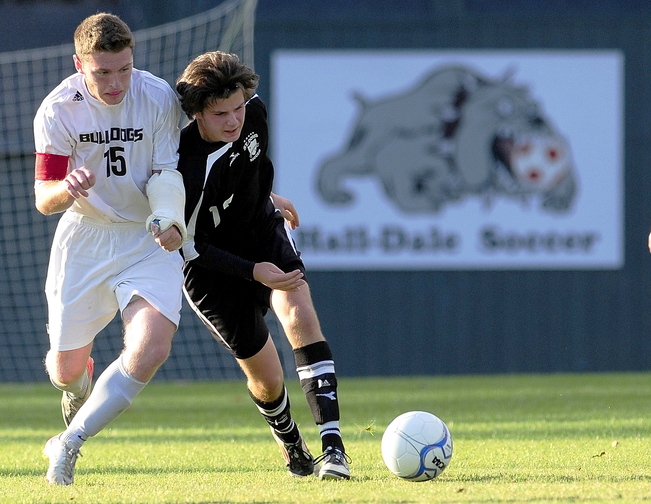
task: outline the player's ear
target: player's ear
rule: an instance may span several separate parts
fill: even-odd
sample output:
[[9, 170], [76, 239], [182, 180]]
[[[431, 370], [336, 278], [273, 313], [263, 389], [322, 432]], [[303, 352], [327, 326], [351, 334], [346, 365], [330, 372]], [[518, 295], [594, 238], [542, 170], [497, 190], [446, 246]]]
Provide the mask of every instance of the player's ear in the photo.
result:
[[82, 64], [81, 60], [77, 54], [73, 54], [73, 60], [75, 67], [76, 70], [81, 73], [82, 71]]

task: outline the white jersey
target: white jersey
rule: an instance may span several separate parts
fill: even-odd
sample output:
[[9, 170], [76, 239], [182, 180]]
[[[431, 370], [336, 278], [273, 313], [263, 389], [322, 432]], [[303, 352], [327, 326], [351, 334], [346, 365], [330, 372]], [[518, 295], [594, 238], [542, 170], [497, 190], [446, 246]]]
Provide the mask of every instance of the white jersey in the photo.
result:
[[89, 196], [78, 198], [69, 210], [100, 221], [111, 222], [144, 222], [151, 212], [144, 188], [154, 170], [176, 169], [178, 158], [180, 107], [177, 97], [167, 82], [147, 72], [134, 69], [129, 89], [121, 103], [114, 105], [104, 104], [89, 94], [81, 72], [68, 77], [46, 97], [37, 111], [34, 121], [35, 153], [69, 156], [68, 171], [84, 166], [96, 175], [96, 183], [89, 191]]

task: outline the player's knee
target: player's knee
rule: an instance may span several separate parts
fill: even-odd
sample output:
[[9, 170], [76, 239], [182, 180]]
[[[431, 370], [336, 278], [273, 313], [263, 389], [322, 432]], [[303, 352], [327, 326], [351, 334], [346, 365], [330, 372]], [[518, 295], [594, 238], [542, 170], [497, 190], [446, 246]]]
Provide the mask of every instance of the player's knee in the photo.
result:
[[320, 332], [320, 324], [314, 307], [310, 304], [305, 304], [301, 305], [295, 305], [291, 307], [286, 314], [285, 320], [284, 322], [285, 328], [291, 331], [303, 333], [313, 333]]
[[259, 400], [265, 402], [272, 402], [279, 398], [284, 388], [284, 378], [281, 372], [280, 374], [267, 374], [263, 377], [252, 377], [247, 380], [247, 386], [250, 392]]
[[147, 359], [151, 364], [157, 368], [165, 362], [169, 356], [171, 351], [171, 343], [164, 341], [158, 341], [153, 344], [150, 344], [146, 350], [147, 355]]
[[51, 382], [55, 387], [61, 390], [67, 390], [69, 385], [76, 383], [83, 375], [86, 369], [86, 364], [85, 362], [79, 365], [67, 359], [58, 359], [54, 353], [50, 352], [45, 361], [46, 367], [46, 371]]
[[143, 381], [148, 381], [162, 364], [166, 361], [170, 354], [171, 348], [171, 342], [167, 340], [155, 338], [126, 346], [123, 355], [123, 361], [126, 371], [137, 379]]

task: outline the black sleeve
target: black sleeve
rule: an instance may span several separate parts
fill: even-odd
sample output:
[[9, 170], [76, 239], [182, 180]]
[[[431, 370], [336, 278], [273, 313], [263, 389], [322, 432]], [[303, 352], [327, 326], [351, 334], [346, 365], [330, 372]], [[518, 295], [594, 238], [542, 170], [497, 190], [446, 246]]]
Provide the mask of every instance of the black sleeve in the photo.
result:
[[195, 249], [200, 256], [189, 262], [211, 270], [219, 272], [224, 274], [241, 277], [248, 280], [254, 280], [253, 275], [253, 271], [255, 263], [218, 248], [205, 242], [195, 243]]

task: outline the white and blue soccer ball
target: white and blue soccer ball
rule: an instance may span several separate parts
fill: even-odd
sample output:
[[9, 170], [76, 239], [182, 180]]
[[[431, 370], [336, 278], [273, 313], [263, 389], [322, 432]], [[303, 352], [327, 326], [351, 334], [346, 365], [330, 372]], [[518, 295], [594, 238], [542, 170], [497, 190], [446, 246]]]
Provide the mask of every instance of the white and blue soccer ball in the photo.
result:
[[424, 411], [411, 411], [402, 414], [394, 419], [387, 427], [382, 437], [381, 450], [383, 459], [388, 469], [395, 475], [403, 479], [413, 481], [425, 481], [433, 479], [440, 475], [450, 463], [453, 451], [452, 437], [446, 424], [439, 417]]

